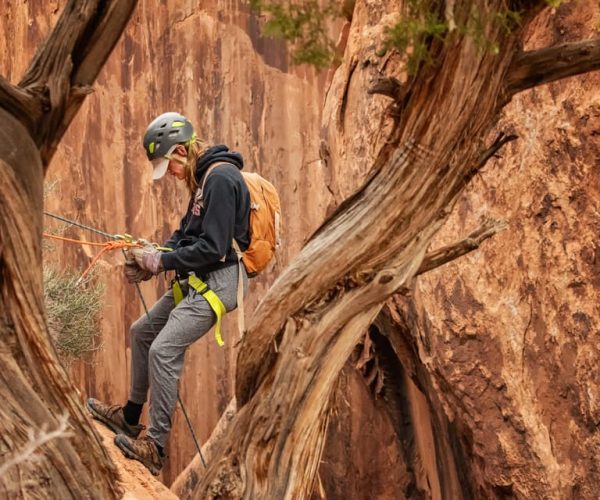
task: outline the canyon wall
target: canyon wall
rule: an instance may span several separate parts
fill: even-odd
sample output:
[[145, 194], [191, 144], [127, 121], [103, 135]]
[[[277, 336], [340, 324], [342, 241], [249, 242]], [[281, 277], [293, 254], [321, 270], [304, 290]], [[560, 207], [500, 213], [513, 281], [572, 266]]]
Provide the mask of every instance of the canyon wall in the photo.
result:
[[[382, 452], [390, 457], [386, 463], [375, 462], [371, 472], [380, 467], [396, 482], [395, 497], [390, 489], [373, 489], [386, 498], [596, 498], [600, 475], [595, 457], [600, 453], [598, 343], [600, 339], [598, 239], [600, 224], [600, 91], [600, 74], [596, 72], [531, 90], [515, 97], [505, 109], [496, 131], [518, 134], [519, 139], [505, 147], [468, 186], [432, 245], [432, 249], [463, 239], [489, 217], [507, 221], [507, 229], [469, 255], [416, 279], [414, 291], [390, 301], [357, 354], [371, 398], [354, 390], [342, 405], [335, 400], [335, 409], [379, 408], [378, 418], [369, 420], [381, 424]], [[385, 130], [394, 118], [389, 98], [366, 95], [373, 82], [382, 76], [404, 77], [394, 53], [376, 57], [376, 41], [394, 9], [392, 2], [357, 2], [342, 66], [338, 69], [328, 93], [323, 114], [327, 162], [340, 177], [332, 190], [339, 200], [352, 193], [385, 139]], [[597, 2], [584, 0], [545, 10], [530, 27], [525, 48], [531, 49], [599, 35], [600, 11]], [[330, 427], [330, 447], [347, 435], [372, 439], [369, 425], [355, 423], [342, 409]], [[330, 467], [328, 488], [337, 499], [344, 466]], [[357, 460], [342, 450], [335, 455], [352, 470]], [[360, 496], [359, 482], [365, 477], [358, 472], [352, 479], [355, 499]], [[397, 448], [389, 448], [389, 427], [394, 428]], [[351, 167], [359, 176], [342, 176]], [[344, 374], [350, 386], [356, 375]], [[370, 355], [361, 354], [367, 344]]]
[[[600, 386], [598, 371], [600, 252], [595, 236], [599, 234], [600, 76], [596, 73], [535, 89], [516, 97], [506, 109], [498, 129], [520, 135], [470, 183], [433, 246], [441, 246], [464, 236], [488, 215], [508, 221], [508, 228], [473, 253], [417, 279], [412, 296], [393, 299], [341, 374], [315, 498], [583, 498], [592, 498], [600, 478], [595, 459], [599, 454]], [[180, 110], [194, 122], [202, 138], [225, 143], [243, 154], [248, 166], [273, 181], [281, 194], [286, 228], [283, 248], [273, 269], [252, 282], [247, 314], [325, 216], [362, 183], [393, 117], [387, 114], [389, 98], [366, 94], [373, 81], [383, 75], [403, 76], [394, 54], [375, 56], [384, 27], [393, 18], [393, 2], [358, 0], [352, 22], [342, 28], [343, 63], [326, 73], [291, 65], [285, 44], [260, 38], [258, 21], [243, 1], [206, 1], [141, 1], [123, 37], [60, 146], [47, 176], [46, 209], [114, 233], [126, 232], [160, 242], [174, 229], [187, 203], [187, 192], [170, 177], [153, 184], [140, 139], [150, 118], [166, 110]], [[100, 330], [101, 348], [89, 359], [69, 367], [83, 394], [120, 403], [126, 401], [129, 375], [128, 323], [144, 312], [135, 290], [122, 277], [122, 256], [114, 253], [99, 264], [97, 274], [107, 289]], [[235, 314], [225, 320], [225, 349], [218, 349], [210, 333], [189, 350], [180, 392], [201, 442], [206, 439], [232, 394], [236, 331]], [[66, 2], [9, 1], [0, 29], [6, 35], [0, 73], [16, 82]], [[591, 0], [583, 0], [542, 14], [533, 27], [527, 45], [531, 48], [598, 34], [600, 8]], [[178, 407], [163, 480], [169, 484], [194, 454], [194, 446]], [[96, 249], [53, 244], [47, 258], [74, 269], [85, 269]], [[149, 305], [169, 286], [162, 277], [141, 285]], [[69, 227], [64, 234], [98, 241], [97, 237]]]
[[[519, 140], [508, 145], [469, 186], [434, 244], [441, 245], [468, 233], [486, 216], [507, 220], [508, 228], [472, 254], [419, 278], [415, 297], [423, 359], [447, 416], [463, 429], [460, 437], [469, 451], [471, 479], [475, 493], [535, 498], [596, 498], [600, 475], [596, 462], [600, 451], [600, 371], [598, 367], [600, 334], [600, 96], [600, 72], [549, 84], [516, 96], [506, 110], [497, 130], [518, 134]], [[556, 13], [544, 12], [533, 25], [525, 48], [531, 49], [599, 35], [600, 9], [597, 2], [583, 1], [564, 5]]]

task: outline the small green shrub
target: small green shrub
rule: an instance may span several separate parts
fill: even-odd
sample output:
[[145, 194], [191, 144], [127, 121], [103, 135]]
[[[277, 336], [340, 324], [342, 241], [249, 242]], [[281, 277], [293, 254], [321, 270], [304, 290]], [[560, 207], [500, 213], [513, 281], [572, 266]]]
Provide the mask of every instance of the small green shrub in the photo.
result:
[[429, 38], [444, 42], [448, 32], [448, 27], [445, 20], [438, 17], [437, 14], [430, 12], [423, 12], [418, 15], [414, 12], [412, 16], [406, 17], [394, 25], [386, 29], [386, 39], [384, 42], [384, 49], [395, 48], [402, 54], [406, 55], [407, 69], [410, 74], [414, 73], [421, 63], [432, 64], [433, 60], [429, 50], [429, 43], [425, 41]]
[[319, 69], [323, 68], [330, 64], [334, 56], [334, 44], [327, 34], [327, 22], [331, 19], [340, 18], [343, 14], [344, 5], [333, 1], [325, 2], [324, 6], [318, 0], [307, 0], [297, 3], [279, 2], [271, 2], [260, 0], [249, 0], [252, 8], [266, 15], [267, 19], [263, 27], [263, 35], [270, 37], [283, 39], [289, 41], [292, 45], [291, 55], [295, 64], [310, 64]]
[[78, 285], [80, 274], [69, 271], [63, 271], [46, 264], [43, 272], [44, 286], [44, 296], [50, 333], [58, 353], [62, 360], [67, 362], [82, 358], [86, 354], [99, 348], [98, 340], [101, 303], [105, 288], [91, 276]]

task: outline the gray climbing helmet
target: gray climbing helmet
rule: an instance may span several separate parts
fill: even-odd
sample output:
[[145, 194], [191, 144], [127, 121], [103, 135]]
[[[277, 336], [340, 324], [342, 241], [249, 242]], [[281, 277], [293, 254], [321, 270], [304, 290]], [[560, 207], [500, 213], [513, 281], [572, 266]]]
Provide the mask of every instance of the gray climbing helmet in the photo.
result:
[[179, 144], [189, 145], [196, 137], [192, 124], [186, 117], [176, 112], [168, 112], [162, 114], [153, 120], [148, 126], [144, 135], [143, 144], [148, 158], [152, 163], [154, 168], [153, 177], [154, 180], [161, 178], [167, 171], [169, 160], [165, 157], [171, 153], [175, 148]]

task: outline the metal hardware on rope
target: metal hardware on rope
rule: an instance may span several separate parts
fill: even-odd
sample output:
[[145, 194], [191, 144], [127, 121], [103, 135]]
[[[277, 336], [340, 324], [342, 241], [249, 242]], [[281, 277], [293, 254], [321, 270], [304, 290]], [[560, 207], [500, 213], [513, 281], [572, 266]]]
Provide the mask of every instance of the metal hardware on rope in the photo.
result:
[[[44, 211], [44, 215], [98, 234], [102, 235], [111, 239], [127, 239], [132, 240], [132, 238], [128, 235], [111, 234], [95, 228], [66, 218], [61, 216]], [[207, 465], [202, 454], [201, 448], [196, 436], [184, 405], [181, 398], [178, 389], [177, 393], [178, 401], [180, 405], [186, 421], [203, 465], [207, 469]], [[139, 283], [135, 283], [136, 288], [145, 312], [147, 316], [154, 334], [156, 337], [159, 333], [156, 330], [140, 288]], [[125, 249], [122, 249], [123, 254], [127, 261]]]
[[141, 245], [147, 245], [151, 244], [156, 250], [165, 251], [171, 251], [174, 249], [159, 246], [155, 243], [150, 243], [145, 240], [140, 239], [138, 240], [129, 234], [111, 234], [87, 225], [44, 211], [43, 213], [48, 216], [69, 224], [91, 231], [117, 241], [123, 241], [127, 243], [137, 243]]

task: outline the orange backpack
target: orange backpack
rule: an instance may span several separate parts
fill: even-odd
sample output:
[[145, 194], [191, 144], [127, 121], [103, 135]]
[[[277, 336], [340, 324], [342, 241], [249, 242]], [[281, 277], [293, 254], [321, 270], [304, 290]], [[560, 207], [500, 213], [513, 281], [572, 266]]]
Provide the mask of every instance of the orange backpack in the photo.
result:
[[249, 227], [250, 237], [250, 245], [243, 254], [242, 260], [250, 276], [255, 275], [264, 270], [273, 257], [280, 244], [281, 218], [281, 209], [279, 196], [274, 186], [257, 173], [241, 172], [250, 193], [251, 206]]
[[[250, 218], [249, 222], [250, 244], [245, 252], [240, 252], [237, 242], [233, 241], [234, 248], [241, 257], [247, 272], [249, 276], [254, 276], [264, 270], [272, 259], [277, 249], [280, 245], [281, 221], [281, 206], [279, 196], [275, 188], [272, 184], [257, 173], [241, 172], [250, 194]], [[202, 188], [203, 192], [206, 180], [213, 169], [227, 163], [221, 162], [211, 166], [205, 175]]]

